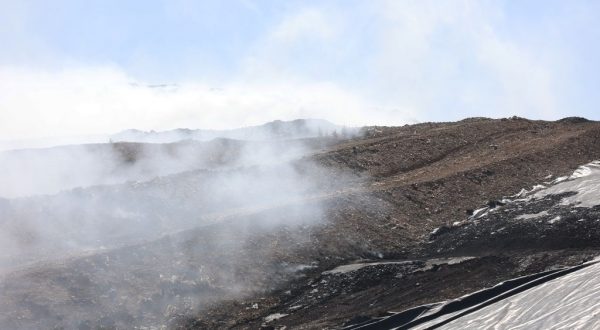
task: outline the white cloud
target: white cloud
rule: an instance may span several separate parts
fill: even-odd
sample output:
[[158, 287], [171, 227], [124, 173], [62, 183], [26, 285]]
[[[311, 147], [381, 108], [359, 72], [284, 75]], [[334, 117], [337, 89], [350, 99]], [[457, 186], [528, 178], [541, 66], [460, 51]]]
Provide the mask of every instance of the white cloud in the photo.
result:
[[303, 38], [319, 39], [326, 40], [335, 37], [339, 32], [338, 27], [335, 23], [335, 18], [330, 15], [327, 15], [324, 11], [313, 8], [307, 8], [282, 20], [279, 25], [274, 28], [269, 37], [280, 42], [293, 42]]
[[555, 72], [560, 72], [561, 62], [551, 60], [551, 55], [545, 56], [546, 61], [541, 61], [539, 51], [500, 34], [496, 30], [497, 26], [508, 23], [503, 21], [503, 11], [496, 3], [468, 1], [388, 1], [380, 3], [378, 14], [382, 18], [379, 39], [381, 50], [373, 57], [371, 64], [375, 68], [372, 80], [381, 82], [382, 97], [393, 103], [419, 109], [423, 119], [435, 120], [454, 119], [470, 115], [480, 115], [498, 117], [514, 114], [539, 118], [554, 118], [561, 104]]
[[293, 12], [285, 14], [278, 20], [262, 35], [257, 39], [240, 60], [241, 66], [240, 78], [245, 79], [266, 81], [273, 80], [319, 80], [318, 75], [324, 69], [335, 64], [337, 50], [335, 47], [343, 37], [342, 33], [345, 29], [343, 19], [324, 6], [320, 7], [297, 8]]
[[[549, 119], [557, 117], [562, 104], [557, 72], [561, 72], [562, 63], [547, 53], [541, 56], [541, 50], [496, 31], [506, 23], [503, 8], [498, 3], [473, 1], [421, 1], [374, 1], [355, 12], [339, 8], [333, 10], [325, 5], [303, 9], [285, 17], [263, 38], [259, 41], [244, 63], [242, 76], [267, 81], [311, 81], [311, 78], [325, 76], [362, 98], [369, 108], [388, 109], [386, 114], [380, 114], [390, 125], [402, 121], [426, 120], [437, 121], [461, 119], [467, 116], [481, 116], [498, 117], [514, 115]], [[351, 83], [345, 80], [346, 72], [353, 72], [361, 78]], [[354, 48], [347, 46], [358, 41], [360, 45]], [[348, 55], [344, 50], [358, 53]]]
[[554, 82], [557, 78], [553, 76], [553, 72], [543, 63], [538, 62], [527, 50], [509, 42], [504, 41], [489, 33], [486, 37], [481, 39], [479, 44], [478, 59], [485, 66], [491, 76], [499, 82], [499, 92], [498, 105], [505, 110], [505, 114], [511, 114], [507, 111], [522, 113], [539, 118], [555, 118], [558, 114], [559, 103], [557, 87]]
[[166, 129], [178, 127], [222, 128], [256, 124], [271, 120], [304, 117], [318, 117], [349, 125], [376, 124], [392, 125], [421, 120], [448, 120], [477, 115], [496, 117], [515, 115], [539, 118], [555, 118], [562, 108], [561, 87], [567, 83], [560, 81], [557, 72], [565, 72], [561, 62], [552, 58], [551, 49], [539, 50], [498, 31], [505, 23], [502, 9], [496, 2], [454, 1], [382, 1], [370, 2], [357, 9], [332, 7], [324, 5], [296, 8], [284, 15], [235, 60], [237, 69], [219, 83], [198, 79], [179, 83], [177, 88], [151, 88], [128, 74], [127, 68], [108, 67], [95, 64], [77, 67], [67, 64], [63, 70], [43, 71], [33, 67], [21, 68], [6, 66], [0, 68], [0, 139], [106, 133], [129, 128], [150, 129]]
[[310, 117], [325, 118], [341, 124], [354, 125], [385, 122], [385, 112], [370, 113], [371, 107], [359, 96], [329, 82], [242, 83], [234, 82], [219, 86], [198, 82], [185, 82], [176, 86], [150, 87], [128, 76], [118, 69], [109, 67], [79, 68], [49, 72], [4, 67], [0, 69], [0, 121], [0, 139], [12, 139], [107, 133], [130, 128], [147, 129], [169, 129], [179, 127], [224, 128], [264, 123], [271, 120]]

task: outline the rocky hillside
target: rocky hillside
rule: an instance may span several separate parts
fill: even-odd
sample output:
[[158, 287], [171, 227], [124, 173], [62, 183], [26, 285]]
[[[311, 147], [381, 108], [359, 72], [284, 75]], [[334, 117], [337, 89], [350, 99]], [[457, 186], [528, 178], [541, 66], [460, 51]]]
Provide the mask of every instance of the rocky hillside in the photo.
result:
[[[309, 329], [357, 327], [394, 312], [458, 297], [512, 278], [578, 264], [595, 256], [600, 251], [596, 208], [577, 215], [568, 207], [553, 206], [574, 193], [569, 190], [520, 207], [518, 199], [509, 204], [505, 197], [573, 173], [579, 166], [600, 159], [600, 124], [573, 117], [556, 122], [534, 121], [520, 118], [498, 119], [473, 118], [453, 123], [429, 123], [399, 127], [365, 127], [360, 137], [338, 139], [306, 149], [303, 157], [254, 166], [208, 172], [201, 170], [184, 172], [141, 183], [89, 188], [34, 200], [7, 200], [1, 205], [3, 233], [14, 231], [21, 218], [35, 219], [28, 227], [32, 234], [20, 241], [29, 257], [39, 256], [35, 228], [46, 213], [54, 223], [75, 216], [92, 228], [104, 218], [114, 224], [98, 242], [81, 249], [80, 231], [51, 231], [55, 238], [71, 237], [53, 257], [25, 264], [8, 263], [0, 281], [0, 327], [30, 329], [43, 327], [88, 328], [250, 328], [304, 328]], [[72, 201], [63, 194], [77, 194], [79, 209], [75, 213], [60, 208], [61, 200]], [[135, 239], [136, 228], [144, 228], [141, 239]], [[14, 256], [22, 257], [23, 247], [14, 248]], [[229, 180], [241, 172], [242, 184]], [[557, 215], [567, 219], [548, 225]]]

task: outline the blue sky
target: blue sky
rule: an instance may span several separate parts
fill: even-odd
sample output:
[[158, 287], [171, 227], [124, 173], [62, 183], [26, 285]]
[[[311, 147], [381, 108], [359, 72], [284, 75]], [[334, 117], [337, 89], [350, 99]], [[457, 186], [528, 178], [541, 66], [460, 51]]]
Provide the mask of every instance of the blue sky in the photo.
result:
[[459, 0], [381, 1], [266, 1], [242, 0], [220, 1], [14, 1], [0, 0], [0, 139], [106, 133], [128, 128], [155, 129], [190, 127], [220, 128], [256, 124], [269, 120], [316, 116], [347, 125], [378, 124], [394, 125], [414, 122], [458, 120], [470, 116], [502, 117], [516, 115], [538, 119], [554, 119], [576, 115], [599, 120], [600, 82], [600, 1], [463, 1]]

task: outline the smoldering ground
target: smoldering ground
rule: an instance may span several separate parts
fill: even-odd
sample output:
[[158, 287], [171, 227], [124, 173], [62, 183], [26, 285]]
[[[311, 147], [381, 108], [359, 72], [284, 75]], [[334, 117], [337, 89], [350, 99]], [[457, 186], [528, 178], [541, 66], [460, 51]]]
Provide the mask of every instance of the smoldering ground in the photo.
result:
[[[124, 143], [14, 152], [25, 165], [19, 173], [15, 164], [2, 180], [14, 186], [11, 191], [33, 196], [0, 200], [2, 252], [1, 325], [11, 328], [36, 328], [47, 323], [68, 328], [154, 326], [166, 325], [175, 317], [191, 313], [212, 303], [265, 290], [273, 290], [286, 280], [298, 275], [296, 270], [311, 267], [310, 260], [298, 260], [293, 263], [279, 261], [278, 252], [303, 248], [310, 240], [310, 228], [325, 223], [324, 208], [319, 197], [359, 178], [323, 167], [304, 156], [318, 148], [321, 142], [307, 141], [246, 142], [227, 140], [216, 140], [209, 143], [186, 142], [178, 144], [158, 145]], [[36, 183], [42, 183], [40, 192], [61, 191], [50, 195], [36, 195]], [[18, 187], [19, 178], [31, 177], [26, 189]], [[52, 165], [48, 171], [42, 173], [43, 163]], [[44, 175], [52, 180], [43, 183]]]

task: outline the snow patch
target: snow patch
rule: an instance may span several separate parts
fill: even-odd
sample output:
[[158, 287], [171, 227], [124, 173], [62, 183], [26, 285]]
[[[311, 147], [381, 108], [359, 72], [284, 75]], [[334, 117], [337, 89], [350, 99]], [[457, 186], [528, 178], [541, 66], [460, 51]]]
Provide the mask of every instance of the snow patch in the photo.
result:
[[534, 214], [524, 214], [517, 216], [516, 220], [529, 219], [533, 219], [549, 215], [547, 211], [541, 211], [541, 212]]
[[592, 175], [599, 171], [600, 171], [600, 161], [595, 161], [588, 164], [579, 167], [569, 178], [570, 180], [584, 177]]
[[[351, 264], [339, 266], [331, 270], [323, 272], [322, 275], [335, 274], [343, 274], [351, 272], [356, 271], [363, 268], [381, 265], [394, 264], [412, 264], [416, 261], [412, 261], [397, 261], [383, 262], [361, 263]], [[468, 260], [474, 259], [474, 257], [466, 256], [468, 257], [442, 258], [430, 259], [425, 261], [425, 266], [420, 268], [419, 270], [424, 271], [433, 268], [433, 266], [445, 264], [450, 265], [461, 263]]]
[[382, 262], [362, 263], [358, 263], [339, 266], [331, 270], [323, 272], [322, 275], [335, 274], [342, 274], [351, 272], [359, 270], [366, 267], [390, 264], [409, 264], [414, 261], [391, 261], [389, 262]]
[[454, 258], [441, 258], [431, 259], [426, 261], [425, 267], [421, 268], [420, 271], [426, 271], [431, 269], [435, 266], [440, 265], [450, 265], [459, 264], [465, 261], [471, 260], [475, 258], [476, 257], [456, 257]]
[[290, 314], [279, 313], [275, 313], [269, 315], [264, 318], [265, 323], [268, 323], [278, 319], [280, 319], [284, 317], [289, 315]]
[[488, 207], [482, 207], [484, 208], [477, 209], [473, 211], [473, 215], [472, 216], [473, 218], [478, 217], [484, 216], [483, 215], [487, 212], [483, 212], [489, 209]]
[[556, 217], [548, 221], [548, 223], [553, 224], [558, 222], [562, 219], [561, 218], [560, 216], [556, 216]]
[[575, 205], [581, 207], [592, 207], [600, 204], [600, 161], [594, 161], [594, 162], [581, 166], [567, 179], [540, 191], [533, 195], [534, 198], [542, 198], [549, 195], [570, 192], [575, 192], [578, 194], [564, 198], [561, 202], [562, 205]]
[[[600, 308], [600, 262], [585, 268], [530, 289], [487, 306], [444, 325], [443, 329], [597, 329], [599, 324], [598, 315]], [[441, 321], [440, 318], [430, 322], [419, 325], [417, 329], [425, 329]], [[449, 318], [452, 314], [444, 317]]]

